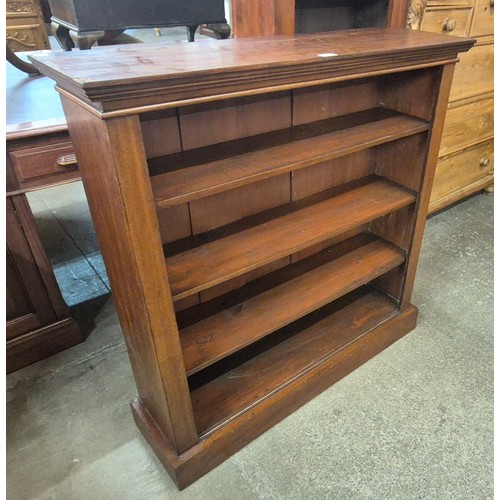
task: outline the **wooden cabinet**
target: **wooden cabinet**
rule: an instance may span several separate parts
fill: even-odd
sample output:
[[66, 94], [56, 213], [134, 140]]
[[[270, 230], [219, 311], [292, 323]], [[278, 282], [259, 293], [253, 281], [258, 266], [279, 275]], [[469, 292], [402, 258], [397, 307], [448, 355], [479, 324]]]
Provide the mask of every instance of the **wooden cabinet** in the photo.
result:
[[103, 48], [82, 58], [71, 54], [34, 56], [34, 65], [57, 82], [138, 389], [140, 399], [132, 403], [135, 421], [177, 485], [184, 488], [283, 418], [415, 327], [417, 311], [410, 301], [456, 55], [473, 45], [471, 40], [392, 28], [273, 38], [245, 38], [193, 45]]
[[35, 229], [35, 223], [25, 195], [19, 194], [12, 196], [8, 196], [6, 200], [7, 232], [6, 286], [7, 306], [6, 348], [7, 372], [11, 372], [62, 350], [82, 341], [83, 337], [76, 322], [71, 318], [68, 308], [62, 298], [51, 267], [46, 257]]
[[50, 48], [48, 38], [46, 27], [37, 0], [6, 0], [6, 19], [7, 45], [14, 51], [24, 51], [41, 50]]
[[[477, 37], [477, 44], [467, 53], [462, 55], [456, 68], [450, 95], [449, 105], [430, 205], [431, 212], [442, 208], [480, 190], [493, 186], [493, 166], [492, 149], [494, 132], [493, 127], [494, 55], [493, 32], [493, 19], [494, 7], [493, 0], [430, 0], [426, 2], [419, 0], [412, 2], [409, 13], [409, 23], [412, 29], [463, 36]], [[479, 165], [479, 161], [486, 153], [488, 158], [487, 166]]]
[[408, 5], [408, 0], [362, 0], [353, 2], [352, 0], [254, 0], [250, 2], [243, 0], [231, 0], [231, 27], [233, 34], [236, 38], [253, 36], [286, 35], [357, 28], [380, 27], [390, 26], [395, 27], [404, 27]]

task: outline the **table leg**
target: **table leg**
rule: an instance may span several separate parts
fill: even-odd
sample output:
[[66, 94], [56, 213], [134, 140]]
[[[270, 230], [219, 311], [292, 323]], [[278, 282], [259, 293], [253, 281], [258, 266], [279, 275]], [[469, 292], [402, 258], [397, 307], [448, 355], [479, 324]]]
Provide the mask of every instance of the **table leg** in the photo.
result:
[[188, 41], [190, 42], [194, 42], [195, 34], [196, 31], [198, 27], [198, 24], [194, 24], [196, 25], [190, 25], [186, 26], [188, 37]]
[[105, 31], [101, 31], [85, 32], [82, 33], [71, 30], [69, 32], [70, 36], [76, 47], [82, 50], [89, 50], [94, 43], [101, 39], [105, 37]]
[[65, 51], [71, 51], [75, 46], [75, 45], [70, 36], [69, 30], [67, 27], [63, 26], [56, 22], [52, 20], [51, 25], [52, 33], [61, 47]]
[[6, 45], [6, 58], [8, 62], [18, 69], [26, 73], [31, 76], [40, 75], [39, 71], [35, 68], [35, 66], [30, 63], [26, 62], [21, 59], [12, 51], [8, 45]]

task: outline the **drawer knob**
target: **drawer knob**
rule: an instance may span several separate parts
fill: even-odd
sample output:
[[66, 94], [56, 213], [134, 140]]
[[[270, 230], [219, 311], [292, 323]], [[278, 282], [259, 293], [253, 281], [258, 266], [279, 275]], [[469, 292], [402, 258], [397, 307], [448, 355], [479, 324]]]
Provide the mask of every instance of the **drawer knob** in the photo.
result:
[[443, 31], [450, 32], [454, 31], [456, 27], [456, 20], [451, 18], [450, 19], [446, 19], [443, 24]]
[[70, 154], [63, 156], [59, 157], [57, 161], [56, 160], [57, 165], [61, 166], [62, 167], [67, 167], [76, 165], [77, 163], [75, 154]]
[[486, 157], [482, 157], [479, 162], [480, 167], [487, 167], [489, 165], [490, 161], [490, 159]]

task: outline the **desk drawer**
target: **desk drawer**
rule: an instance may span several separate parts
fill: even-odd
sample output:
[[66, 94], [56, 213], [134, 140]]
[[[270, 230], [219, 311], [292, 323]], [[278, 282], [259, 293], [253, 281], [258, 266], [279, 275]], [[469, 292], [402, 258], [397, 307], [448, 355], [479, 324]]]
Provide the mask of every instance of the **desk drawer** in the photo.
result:
[[494, 0], [478, 0], [475, 10], [475, 13], [470, 36], [473, 37], [478, 36], [493, 35], [494, 31]]
[[[431, 197], [431, 204], [442, 198], [450, 197], [453, 193], [462, 191], [466, 193], [469, 186], [473, 186], [478, 181], [482, 178], [491, 177], [493, 170], [493, 139], [483, 143], [473, 146], [462, 151], [443, 158], [438, 161]], [[457, 196], [458, 200], [466, 194], [462, 196]]]
[[76, 172], [78, 169], [74, 155], [74, 149], [70, 141], [54, 144], [10, 151], [9, 153], [18, 181], [22, 183], [48, 176], [56, 174], [66, 174], [69, 172]]
[[467, 8], [446, 8], [426, 9], [423, 18], [421, 26], [421, 30], [431, 32], [447, 34], [451, 34], [455, 36], [466, 36], [468, 33], [471, 25], [473, 9], [465, 7]]
[[482, 99], [448, 109], [444, 125], [444, 129], [439, 153], [441, 157], [492, 138], [494, 134], [494, 102], [492, 98]]
[[474, 96], [479, 96], [489, 92], [493, 92], [494, 88], [493, 82], [494, 54], [493, 38], [485, 43], [476, 45], [468, 52], [460, 55], [460, 61], [456, 66], [450, 96], [450, 101], [468, 98]]

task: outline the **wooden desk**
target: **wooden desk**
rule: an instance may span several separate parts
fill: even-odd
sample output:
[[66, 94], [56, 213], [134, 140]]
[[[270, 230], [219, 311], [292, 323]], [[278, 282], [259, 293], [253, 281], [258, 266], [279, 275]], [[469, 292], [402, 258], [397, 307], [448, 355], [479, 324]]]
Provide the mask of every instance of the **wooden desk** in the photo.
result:
[[56, 163], [63, 154], [71, 153], [72, 149], [59, 98], [50, 81], [44, 77], [31, 78], [7, 63], [7, 158], [6, 162], [7, 196], [7, 371], [11, 372], [85, 340], [63, 299], [52, 269], [39, 237], [34, 218], [25, 195], [26, 191], [80, 179], [76, 165], [62, 167]]

